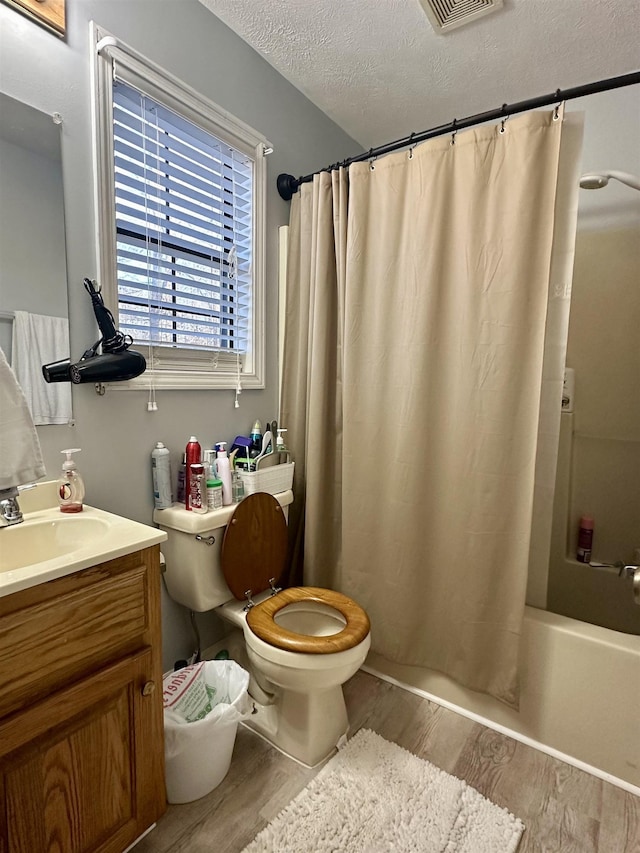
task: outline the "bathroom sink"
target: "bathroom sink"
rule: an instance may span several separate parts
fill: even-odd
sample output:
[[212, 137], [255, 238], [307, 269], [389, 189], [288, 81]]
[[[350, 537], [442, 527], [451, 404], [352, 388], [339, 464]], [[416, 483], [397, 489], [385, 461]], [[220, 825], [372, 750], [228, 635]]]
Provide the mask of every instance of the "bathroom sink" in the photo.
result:
[[21, 523], [0, 528], [0, 597], [115, 559], [162, 542], [167, 538], [166, 533], [150, 526], [86, 505], [80, 514], [65, 514], [60, 512], [56, 498], [57, 493], [54, 482], [37, 483], [34, 489], [19, 494], [19, 500], [24, 519]]
[[106, 520], [84, 515], [84, 512], [76, 515], [64, 515], [58, 512], [57, 518], [39, 518], [0, 530], [0, 573], [10, 571], [64, 556], [83, 549], [92, 544], [96, 547], [108, 535], [109, 525]]

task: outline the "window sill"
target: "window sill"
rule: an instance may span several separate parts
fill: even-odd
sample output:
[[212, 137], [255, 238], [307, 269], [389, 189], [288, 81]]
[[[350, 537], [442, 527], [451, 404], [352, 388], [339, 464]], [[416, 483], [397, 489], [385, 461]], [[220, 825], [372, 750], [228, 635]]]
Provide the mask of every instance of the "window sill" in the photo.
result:
[[[104, 383], [104, 387], [110, 391], [141, 391], [148, 392], [152, 386], [156, 391], [167, 390], [235, 390], [237, 385], [237, 378], [235, 374], [195, 374], [191, 372], [174, 371], [162, 373], [148, 371], [134, 379], [120, 382]], [[241, 375], [240, 382], [242, 390], [263, 389], [266, 385], [258, 376]]]

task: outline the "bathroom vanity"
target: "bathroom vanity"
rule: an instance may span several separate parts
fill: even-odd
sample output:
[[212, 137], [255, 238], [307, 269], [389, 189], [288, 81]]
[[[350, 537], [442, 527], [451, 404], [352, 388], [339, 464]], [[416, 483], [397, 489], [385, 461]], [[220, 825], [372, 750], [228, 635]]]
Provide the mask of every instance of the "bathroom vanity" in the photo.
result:
[[[10, 554], [12, 529], [0, 529], [0, 853], [121, 853], [157, 820], [165, 808], [162, 694], [159, 543], [164, 533], [87, 507], [87, 515], [126, 529], [145, 546], [117, 545], [117, 534], [106, 534], [100, 550], [111, 558], [84, 567], [90, 556], [77, 557], [88, 544], [54, 559], [41, 561], [38, 579], [30, 585], [23, 576], [28, 567], [2, 570], [3, 554]], [[53, 524], [59, 529], [66, 521], [48, 511], [40, 514], [40, 528]], [[15, 579], [21, 589], [3, 594]], [[68, 573], [59, 564], [68, 567], [81, 569]], [[33, 517], [25, 517], [24, 526], [33, 523]], [[112, 556], [110, 550], [130, 552]]]

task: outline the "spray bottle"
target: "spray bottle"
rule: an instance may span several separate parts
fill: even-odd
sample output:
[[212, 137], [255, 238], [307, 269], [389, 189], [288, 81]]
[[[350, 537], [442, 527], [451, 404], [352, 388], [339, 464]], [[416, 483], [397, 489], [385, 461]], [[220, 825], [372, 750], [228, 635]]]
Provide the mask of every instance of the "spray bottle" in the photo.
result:
[[179, 503], [185, 503], [186, 493], [186, 453], [184, 453], [178, 471], [177, 478], [176, 501]]
[[68, 513], [77, 513], [83, 511], [83, 502], [85, 494], [85, 488], [82, 478], [76, 469], [75, 463], [72, 457], [73, 453], [81, 452], [79, 448], [62, 450], [61, 453], [66, 454], [66, 461], [63, 462], [62, 469], [62, 474], [58, 481], [58, 500], [61, 512]]
[[171, 466], [170, 465], [170, 451], [160, 440], [156, 444], [151, 456], [154, 503], [156, 509], [164, 509], [172, 506]]
[[185, 450], [186, 464], [185, 493], [185, 507], [188, 511], [192, 509], [190, 500], [191, 474], [191, 465], [196, 465], [201, 463], [201, 446], [196, 437], [191, 436]]
[[250, 433], [251, 444], [248, 455], [253, 459], [260, 455], [262, 448], [262, 429], [260, 421], [256, 419]]

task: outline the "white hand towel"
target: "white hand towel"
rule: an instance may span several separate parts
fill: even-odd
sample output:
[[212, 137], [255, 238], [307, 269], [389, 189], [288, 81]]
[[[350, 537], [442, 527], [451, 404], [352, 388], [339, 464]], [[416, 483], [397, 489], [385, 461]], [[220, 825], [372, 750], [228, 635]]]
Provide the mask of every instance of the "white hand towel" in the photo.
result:
[[69, 424], [72, 420], [72, 403], [70, 382], [46, 384], [42, 372], [42, 365], [68, 358], [70, 353], [69, 340], [69, 324], [66, 318], [46, 316], [16, 310], [13, 328], [12, 351], [12, 367], [25, 395], [35, 425], [52, 424]]
[[2, 349], [0, 349], [0, 490], [33, 482], [44, 476], [46, 472], [43, 462], [39, 440], [23, 393]]

